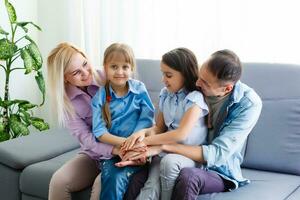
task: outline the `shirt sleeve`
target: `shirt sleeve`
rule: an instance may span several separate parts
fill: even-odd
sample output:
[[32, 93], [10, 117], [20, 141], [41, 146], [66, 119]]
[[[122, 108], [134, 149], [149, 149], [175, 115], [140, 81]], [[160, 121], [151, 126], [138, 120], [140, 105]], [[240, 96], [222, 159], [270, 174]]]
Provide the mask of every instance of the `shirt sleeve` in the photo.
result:
[[154, 122], [154, 107], [151, 100], [147, 90], [144, 84], [142, 83], [139, 90], [141, 91], [140, 96], [141, 103], [140, 104], [140, 115], [136, 126], [134, 132], [135, 132], [144, 128], [148, 128], [152, 126]]
[[83, 149], [86, 149], [95, 153], [98, 155], [100, 159], [110, 159], [112, 156], [112, 152], [113, 146], [99, 142], [96, 141], [94, 136], [91, 131], [91, 127], [83, 120], [76, 114], [75, 116], [71, 117], [67, 120], [66, 125], [67, 128], [71, 134], [73, 136], [79, 141], [80, 145]]
[[202, 145], [204, 159], [207, 163], [208, 167], [216, 166], [220, 166], [226, 163], [229, 157], [233, 155], [236, 152], [243, 147], [249, 134], [255, 125], [259, 117], [261, 111], [262, 105], [261, 100], [259, 102], [246, 107], [234, 118], [221, 129], [219, 136], [214, 139], [210, 145]]
[[202, 112], [202, 115], [199, 117], [203, 117], [207, 115], [209, 111], [208, 107], [201, 92], [197, 91], [193, 91], [188, 94], [185, 99], [186, 100], [185, 111], [186, 111], [191, 107], [194, 105], [196, 105], [201, 108]]
[[92, 104], [91, 102], [92, 110], [92, 131], [95, 137], [97, 138], [108, 132], [107, 127], [106, 129], [106, 124], [102, 116], [102, 106], [104, 106], [105, 100], [105, 91], [104, 87], [101, 87], [96, 94], [92, 99]]
[[162, 111], [163, 109], [163, 104], [165, 100], [168, 95], [168, 91], [166, 87], [165, 87], [161, 89], [159, 96], [159, 110]]

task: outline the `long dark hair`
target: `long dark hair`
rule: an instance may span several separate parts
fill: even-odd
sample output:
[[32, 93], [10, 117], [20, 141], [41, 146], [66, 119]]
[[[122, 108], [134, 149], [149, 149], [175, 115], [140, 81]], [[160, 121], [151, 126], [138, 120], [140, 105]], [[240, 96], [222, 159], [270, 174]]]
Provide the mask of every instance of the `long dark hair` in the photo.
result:
[[184, 86], [186, 90], [190, 92], [198, 89], [196, 85], [196, 82], [198, 78], [198, 63], [195, 54], [190, 50], [186, 48], [177, 48], [165, 53], [162, 57], [162, 62], [167, 65], [171, 68], [179, 72], [183, 75], [184, 79]]

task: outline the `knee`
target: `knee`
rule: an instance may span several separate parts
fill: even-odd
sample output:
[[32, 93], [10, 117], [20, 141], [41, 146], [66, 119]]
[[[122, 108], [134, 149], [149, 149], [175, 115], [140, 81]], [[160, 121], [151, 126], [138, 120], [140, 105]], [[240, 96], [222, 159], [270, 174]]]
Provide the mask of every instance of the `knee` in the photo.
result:
[[65, 175], [65, 173], [63, 173], [59, 170], [57, 170], [53, 175], [51, 178], [49, 187], [52, 188], [62, 188], [60, 189], [68, 188], [69, 186], [72, 182], [71, 178], [70, 177]]
[[177, 183], [181, 185], [187, 185], [190, 179], [193, 178], [193, 175], [196, 168], [192, 168], [188, 167], [190, 168], [184, 168], [181, 170], [177, 179]]
[[171, 178], [173, 177], [177, 177], [180, 172], [181, 168], [181, 163], [179, 158], [178, 160], [178, 155], [174, 154], [168, 154], [162, 158], [160, 165], [160, 175], [163, 177], [167, 177]]

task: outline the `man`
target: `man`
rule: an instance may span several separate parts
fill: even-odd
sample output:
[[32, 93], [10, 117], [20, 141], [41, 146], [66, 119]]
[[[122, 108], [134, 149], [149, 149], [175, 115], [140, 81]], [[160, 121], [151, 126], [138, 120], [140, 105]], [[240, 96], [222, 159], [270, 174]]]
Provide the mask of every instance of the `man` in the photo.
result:
[[[202, 65], [196, 85], [200, 87], [204, 95], [210, 111], [207, 122], [208, 128], [207, 144], [199, 146], [191, 146], [176, 144], [162, 145], [160, 150], [168, 152], [182, 155], [201, 163], [203, 167], [195, 168], [186, 168], [182, 169], [173, 190], [172, 199], [188, 200], [192, 199], [196, 199], [198, 195], [208, 193], [229, 191], [249, 183], [249, 180], [245, 179], [242, 175], [240, 166], [243, 160], [243, 148], [246, 142], [247, 137], [255, 125], [259, 117], [262, 106], [261, 100], [255, 91], [240, 81], [242, 70], [242, 65], [237, 55], [233, 52], [229, 50], [221, 50], [212, 54], [210, 58]], [[133, 181], [128, 190], [128, 197], [131, 198], [135, 195], [134, 192], [138, 191], [142, 186], [145, 175], [141, 173], [134, 176]]]

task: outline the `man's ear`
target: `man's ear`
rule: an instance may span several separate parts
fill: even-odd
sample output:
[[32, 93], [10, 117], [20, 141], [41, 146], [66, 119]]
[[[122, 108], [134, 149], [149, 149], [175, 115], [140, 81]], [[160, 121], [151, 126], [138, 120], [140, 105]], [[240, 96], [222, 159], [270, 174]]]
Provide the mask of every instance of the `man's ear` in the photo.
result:
[[228, 85], [227, 83], [224, 89], [225, 94], [227, 94], [232, 91], [232, 90], [234, 86], [232, 83], [228, 83]]

